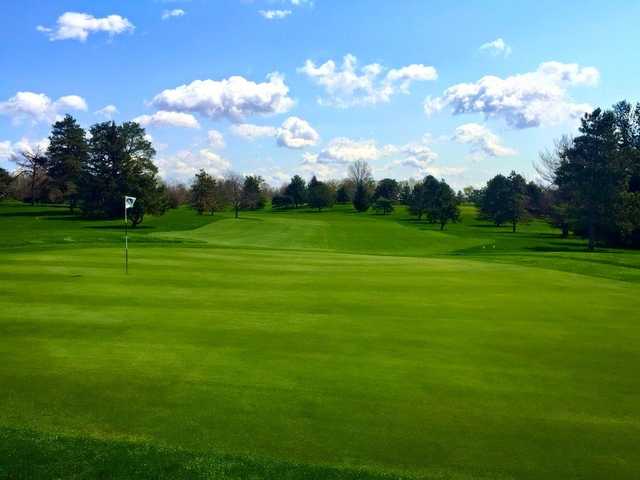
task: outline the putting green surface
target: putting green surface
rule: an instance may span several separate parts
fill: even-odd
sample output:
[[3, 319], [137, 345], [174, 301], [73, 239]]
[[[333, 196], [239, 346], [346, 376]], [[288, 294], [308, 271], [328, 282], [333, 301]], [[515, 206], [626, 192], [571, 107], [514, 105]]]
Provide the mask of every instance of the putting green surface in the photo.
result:
[[443, 233], [423, 223], [409, 222], [401, 211], [395, 217], [359, 216], [346, 211], [246, 214], [244, 219], [202, 219], [184, 211], [148, 221], [151, 228], [133, 234], [129, 276], [123, 274], [118, 224], [56, 219], [43, 229], [27, 207], [6, 207], [1, 222], [14, 228], [14, 237], [0, 232], [0, 255], [0, 478], [429, 478], [448, 479], [635, 478], [640, 470], [640, 387], [637, 380], [640, 361], [640, 292], [636, 252], [608, 251], [589, 256], [578, 239], [562, 242], [545, 225], [532, 224], [516, 235], [477, 224], [472, 215]]

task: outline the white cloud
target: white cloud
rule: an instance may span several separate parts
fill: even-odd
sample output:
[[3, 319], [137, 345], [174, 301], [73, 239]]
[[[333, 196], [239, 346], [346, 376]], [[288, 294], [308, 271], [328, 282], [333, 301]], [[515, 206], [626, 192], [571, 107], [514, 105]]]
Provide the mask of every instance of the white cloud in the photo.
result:
[[316, 130], [306, 121], [298, 117], [293, 116], [286, 119], [278, 130], [276, 135], [278, 145], [294, 149], [298, 149], [316, 145], [320, 137]]
[[196, 152], [187, 150], [183, 150], [173, 155], [161, 156], [157, 159], [156, 163], [158, 167], [160, 176], [166, 180], [189, 183], [200, 169], [203, 169], [213, 176], [221, 176], [231, 168], [231, 163], [220, 155], [208, 149], [201, 149]]
[[305, 152], [302, 156], [302, 161], [299, 168], [297, 170], [301, 175], [310, 176], [315, 176], [320, 180], [325, 180], [344, 177], [346, 173], [344, 165], [339, 165], [323, 163], [318, 162], [319, 156], [313, 153]]
[[404, 93], [409, 93], [411, 84], [416, 81], [425, 81], [437, 79], [437, 72], [434, 67], [418, 64], [414, 64], [396, 69], [391, 69], [384, 75], [385, 68], [381, 64], [374, 63], [358, 68], [356, 56], [349, 54], [343, 58], [342, 66], [338, 67], [334, 61], [330, 60], [320, 65], [316, 65], [313, 61], [308, 59], [303, 67], [298, 68], [298, 72], [305, 75], [318, 85], [324, 88], [326, 97], [319, 100], [319, 103], [343, 108], [354, 105], [364, 105], [388, 102], [393, 95], [399, 92]]
[[133, 119], [133, 121], [139, 123], [142, 127], [153, 126], [168, 126], [188, 128], [200, 128], [198, 120], [191, 114], [181, 112], [165, 111], [161, 110], [151, 115], [142, 115]]
[[161, 16], [162, 21], [163, 20], [167, 20], [171, 18], [184, 16], [187, 13], [182, 9], [177, 8], [179, 9], [165, 10], [164, 10]]
[[91, 33], [104, 32], [112, 36], [134, 30], [134, 25], [127, 19], [119, 15], [111, 15], [101, 18], [97, 18], [90, 14], [77, 12], [66, 12], [57, 19], [57, 25], [55, 29], [42, 26], [36, 28], [39, 32], [47, 33], [51, 41], [71, 39], [77, 40], [84, 42]]
[[328, 163], [345, 164], [359, 160], [368, 161], [373, 161], [385, 155], [385, 151], [379, 148], [374, 139], [362, 140], [355, 140], [345, 137], [338, 137], [331, 140], [320, 153], [317, 160], [320, 163]]
[[479, 47], [480, 51], [489, 53], [494, 56], [502, 56], [506, 57], [510, 55], [512, 51], [510, 46], [501, 38], [498, 38], [490, 42], [485, 43]]
[[89, 108], [84, 98], [76, 95], [69, 95], [61, 97], [55, 102], [54, 107], [55, 111], [63, 111], [67, 109], [85, 111]]
[[269, 126], [263, 126], [245, 123], [235, 124], [231, 125], [230, 129], [233, 134], [237, 136], [242, 137], [248, 140], [252, 141], [259, 138], [268, 137], [274, 137], [277, 133], [277, 128]]
[[25, 137], [16, 142], [6, 141], [0, 142], [0, 160], [9, 160], [20, 154], [22, 152], [33, 153], [37, 150], [43, 153], [46, 151], [49, 145], [49, 139], [45, 137], [39, 140], [30, 140]]
[[116, 106], [112, 104], [110, 104], [96, 111], [95, 114], [103, 117], [110, 120], [111, 119], [116, 115], [119, 113], [119, 112]]
[[267, 82], [256, 83], [239, 76], [234, 76], [221, 80], [196, 80], [189, 84], [166, 90], [155, 96], [152, 103], [162, 109], [196, 113], [214, 119], [225, 117], [237, 121], [247, 116], [259, 114], [266, 115], [286, 112], [292, 107], [294, 102], [288, 95], [289, 89], [284, 82], [284, 78], [279, 73], [272, 73], [267, 76]]
[[259, 14], [266, 19], [271, 20], [278, 20], [283, 19], [290, 15], [293, 12], [290, 10], [259, 10]]
[[259, 138], [270, 137], [275, 137], [277, 142], [278, 146], [294, 149], [298, 149], [316, 145], [320, 137], [316, 130], [305, 120], [295, 116], [291, 116], [286, 119], [279, 128], [268, 126], [263, 126], [245, 123], [232, 125], [230, 129], [233, 134], [244, 138], [251, 141]]
[[226, 146], [224, 138], [221, 132], [217, 130], [213, 129], [208, 131], [208, 138], [209, 146], [214, 149], [222, 149]]
[[13, 118], [14, 122], [18, 123], [25, 119], [30, 119], [33, 123], [44, 121], [50, 122], [56, 119], [57, 114], [69, 110], [87, 110], [87, 103], [82, 97], [75, 95], [70, 95], [61, 97], [54, 102], [45, 94], [26, 91], [22, 91], [5, 101], [0, 103], [0, 114], [4, 114]]
[[446, 89], [441, 97], [427, 98], [424, 105], [425, 112], [429, 115], [450, 106], [454, 115], [469, 113], [482, 113], [487, 117], [502, 117], [509, 126], [516, 128], [534, 127], [545, 124], [556, 124], [565, 120], [578, 118], [585, 112], [590, 111], [592, 107], [587, 104], [573, 102], [568, 95], [568, 88], [576, 86], [595, 86], [599, 80], [599, 71], [593, 67], [583, 67], [577, 64], [565, 64], [558, 62], [547, 62], [540, 65], [536, 71], [503, 78], [492, 76], [486, 76], [474, 83], [463, 83], [454, 85]]
[[516, 155], [517, 151], [503, 145], [500, 138], [489, 130], [486, 126], [475, 123], [469, 123], [457, 127], [453, 136], [452, 140], [458, 143], [465, 144], [471, 144], [473, 153], [480, 153], [487, 156], [494, 157], [503, 157]]

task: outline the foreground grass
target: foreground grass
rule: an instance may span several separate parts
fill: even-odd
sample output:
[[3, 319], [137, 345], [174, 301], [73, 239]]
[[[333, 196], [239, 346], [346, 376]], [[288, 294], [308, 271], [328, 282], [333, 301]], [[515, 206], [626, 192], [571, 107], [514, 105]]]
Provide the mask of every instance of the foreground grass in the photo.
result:
[[576, 238], [563, 243], [544, 224], [533, 223], [514, 236], [478, 223], [468, 211], [463, 222], [443, 232], [402, 216], [355, 216], [346, 207], [332, 212], [250, 213], [238, 222], [225, 216], [197, 217], [187, 210], [174, 211], [133, 234], [130, 276], [123, 276], [119, 222], [89, 222], [62, 214], [42, 215], [56, 208], [0, 206], [2, 226], [11, 224], [12, 232], [0, 231], [0, 478], [412, 478], [447, 479], [634, 478], [640, 469], [637, 367], [640, 362], [638, 264], [636, 252], [608, 250], [590, 256]]

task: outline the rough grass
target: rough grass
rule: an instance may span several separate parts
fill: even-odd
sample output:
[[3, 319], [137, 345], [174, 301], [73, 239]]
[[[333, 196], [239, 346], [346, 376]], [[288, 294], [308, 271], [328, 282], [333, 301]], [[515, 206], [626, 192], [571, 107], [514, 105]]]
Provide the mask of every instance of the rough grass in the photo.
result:
[[0, 242], [0, 386], [0, 478], [452, 478], [633, 478], [640, 471], [637, 367], [640, 362], [638, 255], [624, 251], [584, 252], [582, 240], [561, 241], [543, 223], [532, 223], [515, 236], [477, 222], [469, 209], [463, 222], [442, 233], [431, 225], [407, 220], [402, 211], [393, 216], [356, 215], [344, 207], [331, 212], [250, 213], [243, 219], [199, 217], [184, 209], [147, 222], [149, 227], [133, 234], [129, 277], [122, 274], [119, 222], [93, 222], [42, 213], [56, 209], [11, 205], [2, 208]]

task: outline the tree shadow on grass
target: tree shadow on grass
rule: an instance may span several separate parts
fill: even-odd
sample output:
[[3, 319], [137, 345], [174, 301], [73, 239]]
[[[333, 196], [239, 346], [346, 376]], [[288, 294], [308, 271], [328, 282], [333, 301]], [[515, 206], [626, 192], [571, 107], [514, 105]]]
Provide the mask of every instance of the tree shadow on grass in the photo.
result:
[[[68, 210], [64, 211], [41, 210], [39, 211], [31, 211], [27, 212], [23, 211], [7, 212], [0, 213], [0, 217], [71, 217], [74, 216]], [[61, 219], [63, 218], [56, 218]]]
[[[123, 231], [125, 230], [124, 225], [90, 225], [83, 228], [102, 230], [106, 230]], [[128, 232], [135, 233], [136, 231], [143, 230], [154, 229], [157, 227], [146, 225], [139, 225], [135, 227], [128, 226]]]

